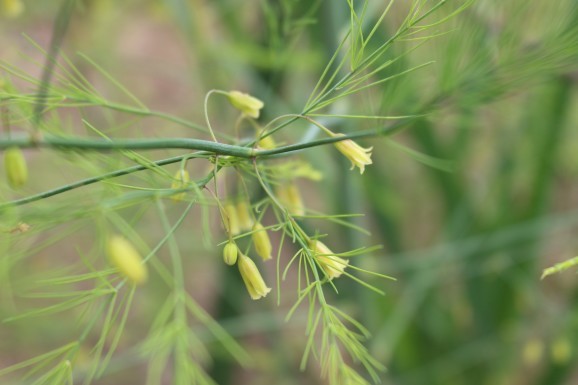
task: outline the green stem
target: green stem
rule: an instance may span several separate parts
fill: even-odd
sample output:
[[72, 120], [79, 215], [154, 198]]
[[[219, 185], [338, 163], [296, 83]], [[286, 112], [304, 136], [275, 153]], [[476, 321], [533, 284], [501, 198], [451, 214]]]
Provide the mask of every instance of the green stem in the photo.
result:
[[180, 156], [154, 161], [149, 165], [139, 165], [130, 167], [105, 174], [85, 179], [69, 184], [64, 185], [57, 188], [16, 200], [2, 204], [0, 204], [0, 210], [9, 206], [16, 206], [23, 205], [54, 196], [84, 186], [121, 176], [148, 169], [153, 165], [160, 166], [179, 162], [190, 155], [183, 156]]
[[204, 140], [181, 138], [141, 139], [130, 139], [122, 138], [113, 140], [95, 139], [90, 139], [74, 137], [59, 137], [51, 135], [46, 135], [39, 139], [21, 136], [8, 138], [4, 136], [0, 136], [0, 149], [12, 147], [31, 148], [44, 147], [60, 149], [83, 149], [104, 151], [109, 150], [145, 150], [168, 149], [185, 149], [206, 151], [221, 155], [229, 155], [244, 158], [248, 158], [254, 156], [254, 150], [250, 148]]
[[115, 150], [147, 150], [170, 149], [184, 149], [205, 151], [209, 154], [232, 156], [246, 159], [267, 157], [332, 143], [344, 140], [366, 138], [393, 134], [408, 125], [413, 119], [407, 119], [390, 126], [356, 132], [337, 137], [326, 138], [308, 142], [289, 145], [267, 150], [260, 150], [243, 146], [232, 145], [205, 140], [181, 138], [141, 139], [133, 139], [121, 138], [112, 140], [96, 139], [89, 139], [74, 137], [60, 137], [47, 135], [39, 139], [31, 137], [17, 136], [0, 136], [0, 150], [12, 147], [29, 148], [37, 148], [42, 147], [58, 149], [82, 149], [102, 151]]
[[[405, 120], [391, 126], [354, 133], [343, 136], [321, 139], [305, 143], [299, 143], [268, 150], [257, 150], [250, 148], [223, 144], [209, 141], [190, 139], [122, 139], [111, 141], [96, 139], [60, 138], [43, 138], [39, 140], [34, 140], [27, 138], [0, 137], [0, 150], [14, 146], [23, 147], [47, 147], [56, 148], [105, 150], [122, 149], [151, 149], [173, 148], [206, 150], [208, 154], [230, 155], [242, 158], [263, 158], [279, 156], [296, 151], [349, 139], [365, 138], [392, 134], [400, 130], [409, 124], [412, 120]], [[190, 154], [153, 161], [150, 165], [138, 165], [93, 177], [85, 179], [37, 194], [20, 199], [11, 201], [0, 205], [0, 210], [10, 206], [20, 206], [76, 189], [80, 187], [147, 169], [151, 166], [161, 166], [179, 162], [192, 155]], [[201, 188], [212, 179], [212, 173], [196, 183]], [[202, 152], [195, 155], [203, 155]]]

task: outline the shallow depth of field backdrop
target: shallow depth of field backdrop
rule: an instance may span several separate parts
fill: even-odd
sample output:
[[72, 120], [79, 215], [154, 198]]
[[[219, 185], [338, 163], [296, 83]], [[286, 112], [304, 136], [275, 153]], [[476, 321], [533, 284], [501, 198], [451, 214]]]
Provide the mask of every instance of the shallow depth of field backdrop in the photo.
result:
[[[360, 322], [372, 334], [365, 344], [372, 356], [388, 369], [378, 375], [385, 385], [549, 385], [578, 383], [576, 364], [578, 340], [578, 278], [572, 269], [540, 280], [542, 269], [578, 255], [578, 4], [570, 0], [480, 0], [427, 33], [441, 35], [424, 42], [408, 39], [395, 43], [380, 60], [397, 59], [382, 76], [397, 74], [426, 63], [432, 63], [333, 104], [329, 112], [336, 115], [381, 116], [422, 115], [394, 136], [359, 139], [361, 146], [373, 148], [372, 162], [361, 176], [331, 144], [304, 150], [297, 156], [323, 175], [321, 182], [304, 178], [296, 181], [310, 214], [364, 214], [335, 221], [308, 219], [307, 231], [322, 234], [335, 252], [383, 244], [383, 248], [349, 258], [352, 265], [395, 277], [396, 281], [349, 271], [385, 293], [381, 295], [344, 276], [334, 280], [337, 291], [325, 288], [334, 305]], [[73, 14], [61, 48], [68, 61], [108, 100], [135, 107], [135, 102], [114, 83], [118, 82], [150, 109], [204, 125], [204, 97], [210, 89], [245, 91], [265, 102], [261, 123], [282, 114], [299, 113], [351, 23], [347, 0], [247, 0], [85, 1]], [[69, 265], [106, 267], [101, 228], [128, 224], [150, 250], [168, 233], [155, 204], [119, 208], [111, 223], [92, 222], [82, 212], [130, 191], [129, 184], [151, 187], [157, 179], [149, 171], [71, 191], [0, 214], [0, 319], [0, 370], [41, 355], [77, 339], [87, 321], [82, 306], [20, 318], [13, 317], [68, 300], [50, 297], [47, 280], [70, 273]], [[221, 242], [226, 240], [212, 196], [205, 194], [208, 212], [193, 207], [169, 243], [157, 251], [156, 260], [169, 266], [171, 247], [180, 249], [185, 289], [249, 353], [250, 363], [242, 367], [203, 323], [191, 317], [189, 326], [206, 350], [191, 353], [217, 384], [325, 384], [315, 352], [302, 372], [299, 367], [306, 344], [307, 306], [301, 306], [287, 323], [284, 318], [296, 299], [296, 269], [277, 286], [275, 260], [258, 265], [272, 292], [265, 298], [252, 302], [236, 269], [223, 263]], [[147, 384], [147, 355], [172, 337], [158, 338], [158, 345], [142, 343], [165, 300], [168, 287], [154, 270], [147, 284], [137, 287], [122, 333], [116, 333], [125, 314], [120, 310], [105, 341], [98, 340], [105, 320], [99, 318], [73, 361], [75, 384], [92, 375], [94, 384]], [[31, 179], [22, 190], [9, 189], [1, 170], [0, 201], [6, 202], [134, 164], [117, 154], [82, 156], [84, 150], [25, 149]], [[172, 137], [211, 139], [172, 119], [101, 108], [81, 106], [50, 111], [44, 117], [48, 125], [56, 116], [69, 133], [94, 137], [97, 130], [113, 137], [151, 138]], [[0, 18], [0, 61], [40, 78], [60, 2], [24, 0], [25, 11], [17, 18]], [[232, 135], [237, 112], [219, 95], [210, 98], [207, 111], [214, 129]], [[389, 39], [405, 18], [412, 1], [396, 1], [371, 38], [377, 43]], [[394, 124], [395, 120], [322, 117], [323, 125], [342, 133]], [[324, 137], [321, 131], [302, 120], [273, 136], [279, 145]], [[50, 365], [26, 377], [33, 364], [0, 377], [0, 384], [29, 384]], [[367, 1], [364, 29], [367, 34], [389, 2]], [[166, 218], [171, 227], [187, 207], [187, 201], [163, 200]], [[209, 161], [195, 158], [187, 167], [193, 180], [201, 178], [212, 168]], [[22, 95], [33, 95], [37, 87], [0, 70]], [[102, 356], [111, 359], [104, 370], [93, 374], [91, 364], [99, 341]], [[432, 23], [454, 12], [463, 2], [450, 0], [433, 15]], [[286, 238], [280, 261], [282, 271], [297, 249]], [[142, 152], [152, 160], [184, 153], [184, 149]], [[169, 357], [157, 383], [171, 385], [173, 360]], [[281, 232], [269, 229], [276, 260]], [[236, 180], [230, 175], [221, 187], [222, 194]], [[25, 233], [13, 228], [22, 221], [31, 226]], [[14, 133], [26, 124], [17, 119], [10, 126]], [[264, 224], [276, 224], [270, 211], [263, 218]], [[165, 166], [171, 176], [178, 170], [179, 163]], [[252, 186], [255, 202], [265, 197]], [[353, 2], [360, 13], [364, 2]], [[428, 7], [437, 1], [418, 1]], [[283, 296], [277, 306], [278, 287]]]

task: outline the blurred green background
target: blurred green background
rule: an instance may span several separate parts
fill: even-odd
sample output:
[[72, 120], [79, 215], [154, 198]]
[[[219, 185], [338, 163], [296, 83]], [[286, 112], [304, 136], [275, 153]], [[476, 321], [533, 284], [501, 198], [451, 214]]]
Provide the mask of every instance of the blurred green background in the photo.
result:
[[[398, 278], [396, 282], [366, 278], [387, 293], [382, 297], [349, 280], [340, 279], [337, 302], [372, 332], [368, 345], [374, 356], [388, 367], [381, 382], [394, 385], [552, 385], [577, 383], [578, 295], [575, 273], [571, 270], [540, 281], [541, 270], [578, 254], [578, 3], [570, 0], [477, 0], [472, 6], [435, 30], [443, 34], [401, 58], [388, 70], [393, 74], [432, 60], [433, 64], [350, 99], [338, 107], [353, 114], [394, 115], [429, 113], [392, 139], [414, 150], [437, 159], [427, 164], [383, 139], [365, 140], [361, 144], [374, 147], [373, 163], [362, 176], [347, 170], [349, 166], [332, 147], [304, 152], [302, 156], [325, 174], [324, 182], [300, 184], [308, 206], [329, 213], [366, 213], [355, 221], [370, 230], [371, 236], [324, 223], [311, 224], [333, 236], [332, 248], [336, 251], [383, 243], [384, 250], [354, 259], [354, 263]], [[122, 97], [93, 68], [73, 55], [77, 50], [87, 55], [112, 74], [149, 107], [202, 123], [204, 94], [212, 88], [245, 90], [265, 101], [263, 122], [285, 113], [299, 113], [350, 22], [347, 1], [280, 0], [276, 1], [216, 0], [116, 1], [83, 1], [83, 7], [74, 15], [62, 49], [112, 101]], [[186, 233], [179, 232], [182, 241], [191, 256], [187, 274], [201, 304], [250, 350], [260, 364], [246, 371], [218, 353], [207, 366], [218, 384], [322, 384], [314, 362], [302, 374], [297, 368], [305, 342], [303, 314], [286, 323], [282, 320], [295, 298], [290, 282], [281, 308], [274, 306], [276, 293], [263, 302], [249, 303], [242, 284], [219, 260], [219, 248], [202, 246], [203, 233], [192, 218]], [[59, 1], [29, 1], [20, 17], [0, 19], [0, 59], [40, 75], [40, 66], [34, 67], [25, 55], [42, 62], [40, 53], [23, 38], [22, 32], [47, 48]], [[43, 352], [54, 326], [26, 321], [18, 325], [0, 325], [0, 368]], [[143, 362], [123, 343], [109, 373], [95, 384], [139, 384]], [[39, 175], [28, 188], [29, 193], [44, 191], [77, 174], [73, 166], [55, 172], [54, 163], [30, 153], [31, 168]], [[132, 136], [191, 136], [196, 134], [177, 125], [152, 119], [140, 121]], [[407, 12], [410, 1], [397, 1], [376, 33], [376, 41], [387, 41]], [[330, 122], [333, 129], [349, 131], [390, 124], [386, 121], [336, 120]], [[367, 26], [375, 22], [387, 2], [368, 1]], [[136, 297], [137, 319], [154, 313], [145, 295]], [[218, 126], [230, 122], [234, 112], [215, 108], [212, 124]], [[418, 43], [414, 41], [397, 42], [387, 54], [394, 59]], [[306, 132], [300, 127], [282, 132], [277, 141], [291, 143]], [[462, 2], [449, 0], [433, 18], [451, 14]], [[153, 222], [138, 224], [143, 234], [160, 231]], [[1, 303], [3, 317], [11, 313], [9, 304]], [[275, 276], [273, 268], [265, 273], [272, 284]]]

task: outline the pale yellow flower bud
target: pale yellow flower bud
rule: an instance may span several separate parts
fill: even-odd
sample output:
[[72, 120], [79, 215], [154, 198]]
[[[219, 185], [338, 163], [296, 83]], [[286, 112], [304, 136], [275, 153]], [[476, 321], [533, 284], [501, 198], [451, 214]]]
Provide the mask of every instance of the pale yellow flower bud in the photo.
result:
[[10, 185], [14, 188], [18, 188], [25, 184], [28, 178], [28, 170], [26, 160], [21, 150], [17, 147], [11, 147], [6, 150], [4, 154], [4, 162], [7, 178]]
[[225, 227], [228, 232], [232, 235], [236, 235], [240, 233], [239, 218], [238, 220], [237, 212], [236, 208], [234, 204], [229, 202], [224, 205], [224, 217]]
[[349, 261], [339, 257], [335, 256], [331, 250], [323, 243], [317, 240], [310, 240], [309, 245], [310, 249], [314, 252], [314, 256], [320, 265], [327, 275], [329, 279], [337, 278], [342, 275], [349, 262]]
[[286, 208], [291, 215], [299, 216], [303, 216], [305, 214], [305, 210], [299, 189], [295, 183], [291, 182], [286, 184], [281, 185], [276, 188], [276, 192], [278, 197], [281, 202]]
[[[364, 148], [360, 146], [355, 142], [353, 140], [347, 139], [334, 144], [337, 149], [350, 160], [352, 164], [351, 169], [352, 170], [356, 167], [360, 168], [360, 173], [363, 174], [366, 165], [372, 164], [371, 155], [372, 147], [368, 148]], [[330, 135], [333, 137], [339, 137], [346, 136], [343, 134], [335, 134], [331, 133]]]
[[[189, 181], [191, 179], [187, 170], [181, 169], [176, 172], [174, 179], [171, 185], [171, 189], [181, 189], [185, 187]], [[176, 193], [176, 194], [172, 195], [171, 199], [176, 202], [184, 199], [186, 195], [186, 192]]]
[[267, 232], [258, 221], [253, 227], [252, 239], [257, 253], [263, 260], [268, 260], [272, 258], [271, 254], [272, 252], [272, 246]]
[[0, 14], [6, 17], [11, 18], [15, 18], [21, 15], [24, 11], [24, 5], [21, 0], [0, 0]]
[[248, 257], [242, 254], [239, 254], [238, 264], [240, 273], [243, 280], [252, 299], [256, 300], [266, 296], [271, 290], [265, 283], [261, 275], [254, 262]]
[[108, 241], [106, 247], [107, 253], [111, 264], [117, 268], [121, 274], [125, 276], [130, 281], [135, 284], [142, 284], [148, 279], [148, 273], [146, 265], [144, 264], [141, 256], [139, 253], [129, 241], [120, 236], [113, 236]]
[[231, 266], [235, 264], [236, 263], [239, 251], [238, 247], [235, 242], [231, 241], [230, 241], [225, 245], [223, 253], [224, 262], [228, 265]]
[[247, 231], [252, 229], [254, 222], [249, 210], [250, 210], [247, 201], [242, 200], [237, 203], [236, 207], [239, 225], [241, 229]]
[[245, 115], [252, 118], [258, 118], [260, 114], [260, 110], [263, 108], [264, 104], [261, 100], [251, 96], [248, 94], [237, 91], [231, 91], [227, 93], [229, 101], [235, 108], [239, 110]]

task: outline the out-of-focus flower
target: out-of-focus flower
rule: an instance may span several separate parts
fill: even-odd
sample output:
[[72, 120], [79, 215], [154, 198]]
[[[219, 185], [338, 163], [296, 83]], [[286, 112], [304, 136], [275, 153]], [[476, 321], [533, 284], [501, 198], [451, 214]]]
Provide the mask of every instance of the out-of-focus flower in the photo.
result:
[[121, 274], [125, 276], [130, 281], [135, 284], [141, 284], [147, 281], [148, 275], [147, 267], [143, 262], [141, 255], [139, 253], [130, 242], [121, 236], [115, 235], [108, 240], [106, 247], [108, 256], [111, 264], [117, 268]]
[[271, 290], [265, 283], [258, 269], [253, 261], [248, 257], [242, 254], [239, 254], [238, 264], [240, 273], [243, 280], [252, 299], [256, 300], [266, 296]]
[[320, 265], [327, 275], [329, 279], [337, 278], [342, 275], [349, 262], [349, 261], [339, 257], [335, 256], [333, 252], [323, 243], [317, 240], [310, 240], [309, 245], [310, 249], [314, 252], [314, 256]]
[[236, 207], [233, 203], [229, 202], [224, 205], [224, 221], [226, 230], [232, 235], [236, 235], [240, 233], [239, 219], [238, 219]]
[[319, 181], [323, 179], [323, 176], [321, 172], [313, 168], [310, 163], [301, 162], [293, 171], [293, 177], [301, 177], [309, 179], [315, 181]]
[[19, 222], [17, 226], [9, 230], [8, 232], [12, 234], [18, 234], [25, 233], [29, 231], [31, 227], [29, 224], [23, 222]]
[[544, 351], [544, 344], [542, 340], [537, 338], [533, 338], [526, 342], [523, 348], [522, 355], [524, 361], [527, 366], [532, 366], [538, 364], [542, 360]]
[[268, 260], [272, 258], [271, 254], [272, 252], [272, 246], [267, 232], [259, 222], [256, 222], [253, 227], [252, 239], [257, 253], [263, 260]]
[[258, 141], [258, 146], [263, 149], [265, 149], [267, 150], [276, 148], [276, 144], [272, 136], [266, 136]]
[[10, 147], [5, 151], [4, 156], [4, 161], [7, 178], [10, 185], [14, 188], [18, 188], [25, 184], [28, 178], [28, 170], [26, 160], [20, 148], [16, 147]]
[[551, 347], [551, 353], [552, 361], [558, 365], [562, 365], [566, 364], [571, 360], [572, 356], [572, 345], [568, 338], [564, 338], [560, 337], [553, 341]]
[[284, 205], [291, 215], [299, 216], [303, 216], [305, 214], [305, 210], [299, 189], [295, 183], [291, 182], [277, 186], [276, 193], [280, 201]]
[[[187, 170], [181, 169], [176, 172], [174, 179], [171, 185], [171, 189], [182, 189], [186, 186], [190, 179], [189, 174]], [[176, 202], [184, 199], [186, 195], [186, 192], [176, 193], [176, 194], [172, 195], [171, 199]]]
[[228, 100], [235, 108], [239, 110], [245, 115], [249, 117], [257, 119], [260, 114], [260, 110], [263, 108], [264, 104], [261, 100], [251, 96], [248, 94], [237, 91], [231, 91], [227, 93]]
[[246, 231], [252, 229], [254, 223], [251, 215], [249, 211], [249, 206], [247, 200], [240, 200], [236, 206], [237, 214], [239, 225], [241, 229]]
[[21, 15], [24, 11], [24, 5], [21, 0], [0, 0], [0, 15], [4, 16], [8, 18], [15, 18]]

